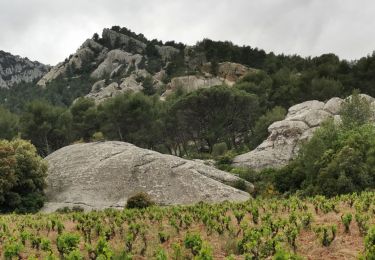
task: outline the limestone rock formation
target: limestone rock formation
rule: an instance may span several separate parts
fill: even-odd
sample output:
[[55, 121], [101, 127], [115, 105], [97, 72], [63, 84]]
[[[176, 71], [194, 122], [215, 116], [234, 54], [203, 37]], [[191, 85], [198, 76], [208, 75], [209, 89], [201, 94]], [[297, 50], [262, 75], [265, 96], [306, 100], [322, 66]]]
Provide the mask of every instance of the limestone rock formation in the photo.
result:
[[[339, 113], [343, 99], [335, 97], [324, 103], [316, 100], [303, 102], [289, 108], [288, 113], [285, 119], [271, 124], [268, 129], [269, 135], [267, 139], [252, 151], [235, 157], [233, 164], [238, 167], [246, 167], [258, 170], [266, 168], [278, 168], [287, 164], [290, 160], [296, 156], [301, 143], [312, 137], [314, 132], [320, 125], [325, 120], [333, 117], [336, 123], [340, 121], [340, 117]], [[375, 99], [367, 95], [361, 94], [362, 97], [371, 102], [371, 106], [375, 108]]]
[[91, 63], [95, 59], [104, 59], [104, 57], [107, 53], [108, 49], [91, 39], [87, 39], [77, 51], [67, 59], [63, 62], [60, 63], [55, 66], [46, 74], [38, 81], [37, 85], [44, 87], [50, 82], [56, 79], [65, 75], [68, 70], [76, 69], [80, 69], [84, 66], [86, 66]]
[[98, 104], [104, 101], [109, 98], [114, 97], [122, 93], [127, 92], [138, 92], [143, 90], [143, 82], [138, 79], [143, 79], [149, 77], [153, 78], [153, 84], [156, 89], [159, 85], [160, 87], [161, 82], [145, 70], [138, 70], [131, 72], [129, 76], [122, 78], [119, 83], [115, 82], [110, 83], [106, 85], [106, 80], [100, 80], [94, 83], [90, 92], [84, 97], [90, 98], [94, 100], [96, 104]]
[[[71, 207], [75, 205], [84, 207], [86, 209], [101, 209], [110, 207], [121, 208], [126, 204], [127, 198], [141, 191], [146, 192], [159, 204], [167, 205], [180, 204], [192, 204], [200, 201], [213, 202], [220, 202], [225, 200], [234, 201], [243, 201], [249, 199], [249, 194], [227, 185], [238, 182], [239, 178], [231, 174], [216, 169], [200, 162], [196, 162], [139, 148], [131, 144], [122, 142], [96, 142], [98, 143], [75, 144], [63, 148], [46, 157], [49, 167], [47, 182], [48, 186], [46, 190], [47, 200], [43, 211], [52, 211], [65, 206]], [[249, 189], [253, 189], [252, 185], [246, 182]]]
[[124, 70], [125, 75], [134, 65], [134, 70], [138, 70], [138, 66], [141, 61], [143, 56], [139, 54], [132, 54], [121, 50], [115, 49], [117, 50], [112, 50], [107, 53], [104, 61], [100, 63], [98, 67], [91, 73], [91, 77], [95, 79], [102, 79], [109, 75], [113, 77], [114, 74], [117, 74], [124, 66], [125, 72]]
[[162, 97], [166, 97], [177, 90], [178, 88], [182, 88], [185, 92], [190, 92], [203, 88], [208, 88], [213, 86], [220, 85], [224, 83], [224, 80], [222, 80], [216, 77], [208, 77], [191, 75], [189, 76], [184, 76], [173, 78], [169, 84], [167, 86], [167, 90], [163, 93]]
[[15, 56], [9, 53], [0, 50], [0, 88], [7, 88], [11, 87], [16, 84], [22, 82], [32, 82], [39, 79], [48, 72], [49, 66], [40, 63], [35, 61], [31, 61], [26, 58], [22, 58], [19, 56]]
[[[97, 36], [86, 40], [74, 54], [51, 69], [43, 78], [39, 80], [38, 85], [45, 87], [50, 82], [62, 78], [78, 78], [83, 75], [88, 76], [95, 82], [90, 92], [85, 96], [94, 99], [98, 103], [127, 91], [137, 92], [143, 90], [142, 78], [151, 77], [154, 90], [166, 89], [160, 98], [163, 99], [180, 87], [187, 92], [203, 88], [207, 88], [217, 85], [225, 84], [231, 86], [248, 73], [257, 71], [241, 64], [230, 62], [218, 63], [214, 73], [211, 64], [207, 59], [206, 54], [196, 46], [185, 46], [177, 48], [157, 41], [148, 41], [144, 36], [135, 34], [124, 28], [103, 29], [101, 38]], [[188, 75], [193, 71], [195, 75]], [[179, 78], [175, 75], [184, 75]]]
[[109, 45], [115, 48], [115, 47], [120, 46], [127, 46], [132, 45], [137, 53], [141, 53], [145, 50], [146, 46], [146, 44], [142, 42], [127, 35], [117, 32], [113, 30], [105, 28], [102, 33], [102, 37], [104, 41], [109, 42]]
[[194, 75], [177, 77], [172, 79], [168, 85], [166, 90], [161, 97], [165, 98], [172, 93], [177, 90], [175, 89], [181, 88], [187, 92], [191, 92], [201, 88], [208, 88], [213, 86], [225, 84], [229, 86], [233, 86], [235, 82], [243, 77], [247, 74], [252, 72], [256, 74], [257, 70], [249, 68], [241, 64], [229, 62], [218, 63], [217, 73], [217, 77], [211, 74], [211, 63], [207, 63], [202, 66], [201, 71], [205, 76], [198, 76]]
[[[226, 84], [230, 86], [231, 86], [237, 81], [242, 78], [249, 73], [256, 73], [259, 71], [256, 69], [250, 68], [244, 65], [238, 63], [228, 62], [223, 62], [218, 64], [217, 71], [217, 77], [221, 79]], [[202, 66], [202, 72], [209, 74], [211, 74], [212, 70], [211, 63], [207, 63]]]

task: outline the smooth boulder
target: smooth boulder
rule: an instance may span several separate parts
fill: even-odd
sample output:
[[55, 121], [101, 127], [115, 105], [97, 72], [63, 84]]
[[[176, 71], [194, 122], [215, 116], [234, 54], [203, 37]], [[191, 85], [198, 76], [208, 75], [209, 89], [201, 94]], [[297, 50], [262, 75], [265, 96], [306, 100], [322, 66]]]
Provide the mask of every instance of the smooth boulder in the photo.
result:
[[[247, 193], [228, 186], [236, 184], [240, 179], [232, 174], [215, 169], [200, 162], [196, 162], [169, 155], [161, 154], [157, 152], [140, 148], [128, 143], [113, 141], [70, 145], [58, 150], [45, 158], [49, 166], [47, 181], [48, 186], [46, 190], [47, 200], [43, 211], [48, 212], [54, 211], [59, 208], [66, 207], [80, 206], [86, 209], [123, 208], [128, 198], [139, 192], [147, 192], [157, 204], [167, 205], [182, 204], [191, 204], [199, 202], [245, 201], [251, 196]], [[250, 192], [253, 188], [252, 184], [245, 182]]]

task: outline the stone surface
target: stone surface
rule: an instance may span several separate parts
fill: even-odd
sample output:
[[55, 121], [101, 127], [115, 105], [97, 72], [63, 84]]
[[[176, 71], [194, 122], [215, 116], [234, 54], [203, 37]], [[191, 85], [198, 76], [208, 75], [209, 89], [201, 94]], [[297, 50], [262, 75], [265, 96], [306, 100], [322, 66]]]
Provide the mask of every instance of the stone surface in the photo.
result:
[[106, 29], [103, 30], [102, 35], [103, 40], [109, 42], [111, 46], [116, 46], [114, 45], [123, 46], [129, 46], [129, 42], [131, 41], [136, 49], [135, 48], [135, 52], [140, 53], [141, 53], [145, 50], [146, 46], [146, 44], [140, 41], [129, 36], [106, 28]]
[[79, 69], [83, 66], [87, 64], [92, 62], [96, 57], [97, 53], [101, 53], [98, 55], [105, 55], [109, 51], [98, 43], [91, 39], [87, 39], [78, 50], [67, 59], [63, 62], [60, 63], [55, 66], [37, 82], [37, 85], [44, 87], [50, 82], [57, 78], [65, 75], [68, 69], [68, 68], [72, 68]]
[[108, 52], [104, 61], [91, 73], [91, 77], [95, 79], [101, 79], [108, 75], [112, 75], [118, 71], [120, 65], [126, 65], [125, 75], [129, 70], [133, 65], [135, 70], [138, 70], [138, 65], [141, 61], [143, 56], [139, 54], [134, 54], [130, 53], [117, 49]]
[[[43, 78], [39, 80], [38, 85], [45, 87], [52, 81], [59, 78], [66, 78], [73, 75], [79, 77], [82, 71], [90, 75], [93, 80], [96, 81], [87, 97], [92, 98], [98, 103], [124, 92], [129, 91], [137, 92], [143, 89], [142, 83], [139, 77], [147, 68], [150, 72], [148, 76], [152, 77], [154, 81], [153, 86], [155, 90], [162, 89], [166, 91], [160, 96], [162, 100], [172, 93], [180, 87], [187, 92], [190, 92], [202, 88], [208, 88], [217, 85], [225, 84], [230, 86], [250, 72], [255, 72], [259, 71], [237, 63], [229, 62], [223, 62], [218, 64], [217, 70], [213, 76], [212, 72], [211, 63], [207, 62], [206, 54], [200, 50], [198, 46], [186, 46], [183, 51], [171, 46], [154, 44], [154, 46], [160, 57], [160, 67], [155, 67], [154, 60], [146, 50], [146, 44], [133, 34], [127, 34], [123, 31], [116, 31], [109, 29], [104, 29], [102, 33], [102, 37], [96, 40], [91, 39], [87, 39], [74, 54], [70, 55], [65, 61], [58, 64], [49, 71]], [[170, 71], [168, 66], [173, 59], [178, 53], [186, 66], [185, 71], [179, 72], [186, 76], [172, 78], [170, 82], [167, 81], [174, 75], [167, 75], [165, 71]], [[108, 86], [115, 81], [120, 86], [117, 88], [113, 88], [114, 85]], [[197, 74], [192, 76], [185, 75], [193, 71]], [[104, 78], [107, 83], [103, 86]]]
[[160, 55], [164, 61], [170, 61], [174, 55], [178, 54], [180, 51], [177, 49], [171, 46], [159, 46], [157, 45], [155, 46]]
[[[293, 158], [297, 155], [300, 145], [310, 139], [321, 124], [321, 123], [329, 118], [333, 118], [334, 122], [340, 123], [341, 119], [339, 113], [344, 100], [340, 98], [335, 97], [324, 103], [316, 100], [304, 102], [293, 106], [289, 108], [288, 113], [285, 119], [271, 124], [268, 129], [269, 135], [267, 139], [252, 151], [235, 157], [233, 164], [238, 167], [246, 167], [258, 170], [266, 168], [278, 168], [284, 166]], [[360, 95], [370, 102], [375, 102], [373, 98], [367, 95]]]
[[50, 67], [35, 61], [31, 61], [26, 58], [22, 58], [0, 50], [0, 88], [7, 88], [11, 87], [16, 84], [23, 82], [32, 82], [39, 79], [49, 71]]
[[326, 102], [323, 108], [323, 110], [324, 110], [334, 115], [335, 115], [339, 114], [341, 105], [344, 100], [340, 98], [335, 97]]
[[185, 91], [187, 92], [191, 92], [202, 88], [208, 88], [213, 86], [220, 85], [224, 83], [224, 80], [220, 79], [216, 77], [211, 77], [205, 78], [207, 77], [199, 76], [192, 75], [190, 76], [185, 76], [173, 78], [169, 84], [167, 86], [167, 90], [163, 93], [162, 97], [166, 97], [175, 91], [179, 88], [181, 88]]
[[[150, 150], [142, 149], [130, 144], [122, 142], [97, 142], [99, 143], [76, 144], [65, 147], [53, 153], [45, 158], [49, 166], [47, 181], [48, 186], [46, 190], [47, 200], [43, 211], [49, 212], [65, 206], [71, 207], [76, 205], [89, 209], [101, 209], [110, 207], [119, 208], [123, 207], [129, 197], [141, 191], [146, 192], [159, 204], [167, 205], [196, 203], [200, 201], [212, 202], [231, 201], [243, 201], [249, 199], [249, 194], [226, 185], [236, 183], [240, 179], [232, 174], [221, 171], [200, 162], [196, 162], [169, 155], [161, 154]], [[250, 189], [254, 189], [250, 183], [246, 183]]]
[[[88, 93], [85, 97], [92, 99], [98, 104], [108, 99], [116, 96], [122, 93], [127, 92], [138, 92], [143, 90], [143, 82], [136, 80], [140, 77], [145, 78], [152, 75], [145, 70], [136, 70], [126, 77], [121, 79], [120, 83], [114, 82], [107, 85], [105, 84], [105, 80], [102, 80], [95, 82], [89, 94]], [[160, 81], [154, 78], [154, 83], [155, 89], [160, 83]]]

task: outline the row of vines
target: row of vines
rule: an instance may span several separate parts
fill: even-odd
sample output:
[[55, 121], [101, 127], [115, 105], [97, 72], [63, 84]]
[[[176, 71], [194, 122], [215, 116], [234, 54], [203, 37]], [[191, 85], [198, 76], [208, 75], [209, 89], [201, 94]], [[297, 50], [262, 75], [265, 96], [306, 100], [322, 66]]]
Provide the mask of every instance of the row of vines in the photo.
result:
[[352, 258], [375, 259], [375, 228], [374, 224], [375, 202], [375, 193], [364, 192], [360, 194], [345, 195], [328, 199], [322, 196], [304, 199], [293, 197], [286, 199], [252, 199], [243, 203], [233, 203], [227, 202], [212, 205], [203, 203], [191, 206], [151, 207], [143, 209], [127, 209], [121, 210], [109, 209], [102, 211], [23, 215], [0, 215], [0, 251], [4, 259], [167, 259], [281, 259], [317, 259]]

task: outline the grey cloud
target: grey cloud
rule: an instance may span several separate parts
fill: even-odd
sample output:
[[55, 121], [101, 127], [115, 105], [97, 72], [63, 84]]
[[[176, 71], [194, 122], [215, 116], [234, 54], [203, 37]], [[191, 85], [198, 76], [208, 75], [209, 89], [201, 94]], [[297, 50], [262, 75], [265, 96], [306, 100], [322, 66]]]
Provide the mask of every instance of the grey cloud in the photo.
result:
[[261, 0], [203, 0], [199, 1], [177, 0], [145, 0], [141, 1], [123, 0], [0, 0], [0, 22], [1, 26], [0, 41], [0, 49], [46, 63], [55, 64], [74, 52], [86, 38], [91, 37], [94, 32], [100, 32], [105, 27], [116, 25], [125, 26], [134, 31], [145, 35], [150, 38], [181, 41], [188, 44], [193, 44], [197, 41], [207, 37], [216, 40], [228, 40], [241, 45], [249, 45], [277, 53], [298, 54], [303, 56], [318, 55], [329, 52], [333, 52], [346, 59], [357, 59], [370, 53], [375, 49], [375, 37], [372, 32], [375, 24], [373, 17], [375, 2], [368, 0]]

